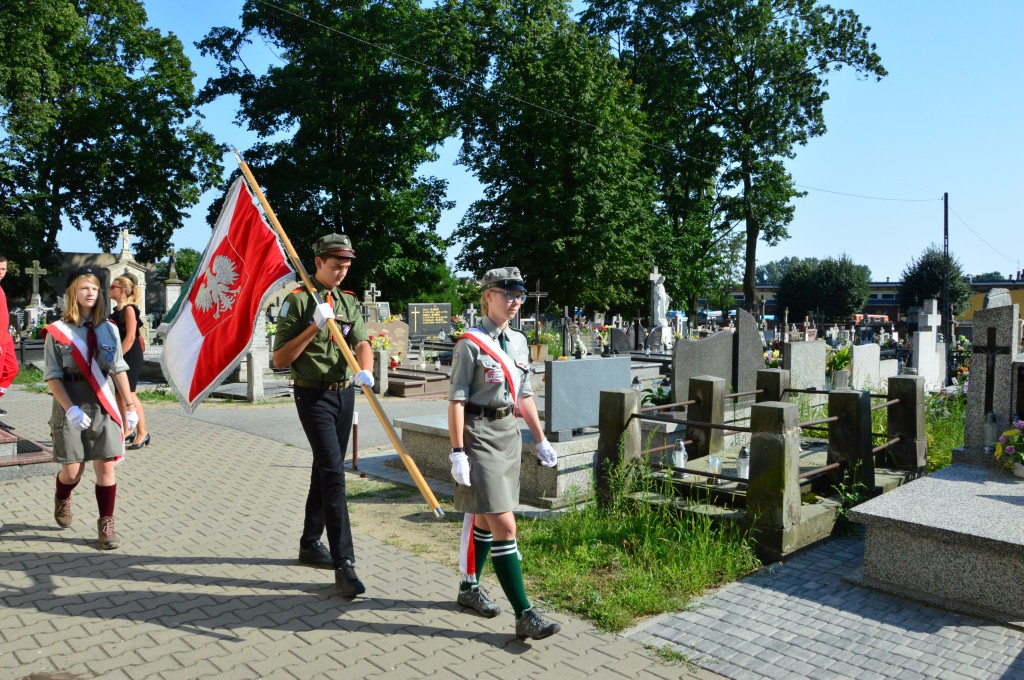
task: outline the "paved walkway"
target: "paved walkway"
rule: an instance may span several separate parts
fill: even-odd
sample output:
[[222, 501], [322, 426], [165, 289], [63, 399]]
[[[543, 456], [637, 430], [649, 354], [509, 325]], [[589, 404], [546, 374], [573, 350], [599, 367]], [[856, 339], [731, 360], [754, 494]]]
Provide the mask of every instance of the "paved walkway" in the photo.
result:
[[[488, 620], [461, 612], [454, 602], [457, 575], [450, 569], [365, 535], [356, 537], [359, 572], [369, 596], [348, 602], [334, 594], [332, 573], [296, 564], [297, 536], [309, 475], [309, 451], [241, 431], [252, 418], [290, 418], [292, 429], [299, 429], [292, 409], [249, 407], [232, 408], [233, 428], [187, 415], [178, 408], [157, 407], [146, 410], [154, 443], [130, 457], [118, 470], [118, 529], [125, 541], [118, 551], [97, 551], [91, 470], [75, 495], [76, 518], [70, 530], [58, 531], [52, 517], [53, 480], [50, 474], [0, 483], [0, 678], [43, 680], [175, 678], [541, 678], [716, 678], [712, 673], [660, 661], [639, 642], [599, 632], [588, 623], [555, 613], [563, 632], [545, 641], [525, 643], [514, 638], [511, 614]], [[25, 436], [45, 439], [49, 397], [14, 390], [4, 398], [5, 420]], [[219, 421], [224, 409], [200, 407], [200, 414]]]
[[[447, 568], [367, 536], [357, 536], [358, 568], [370, 595], [349, 603], [334, 595], [330, 572], [312, 570], [295, 564], [296, 537], [311, 461], [291, 407], [202, 407], [192, 418], [176, 407], [154, 407], [147, 411], [155, 442], [119, 468], [118, 526], [126, 541], [119, 551], [96, 551], [91, 471], [76, 496], [76, 524], [68, 531], [57, 531], [52, 518], [52, 475], [0, 483], [0, 678], [52, 680], [95, 678], [550, 678], [940, 678], [1024, 678], [1024, 632], [910, 603], [842, 582], [860, 565], [862, 541], [852, 538], [832, 541], [699, 599], [689, 611], [655, 618], [620, 636], [601, 633], [585, 622], [556, 613], [564, 632], [540, 643], [521, 643], [511, 633], [511, 616], [488, 620], [461, 613], [452, 601], [454, 574]], [[45, 440], [49, 397], [16, 390], [2, 400], [17, 433]], [[380, 464], [386, 454], [367, 406], [360, 438], [369, 449], [360, 468], [391, 476], [402, 475]], [[417, 400], [387, 400], [385, 410], [395, 418], [444, 407]], [[701, 667], [662, 663], [644, 646], [650, 644], [678, 649]]]

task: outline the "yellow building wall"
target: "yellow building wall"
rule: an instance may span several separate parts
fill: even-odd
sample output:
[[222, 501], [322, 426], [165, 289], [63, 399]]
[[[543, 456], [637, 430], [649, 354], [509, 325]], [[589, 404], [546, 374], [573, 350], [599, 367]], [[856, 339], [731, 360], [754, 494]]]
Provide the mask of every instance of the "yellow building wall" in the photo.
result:
[[[969, 308], [965, 311], [963, 315], [959, 316], [957, 320], [973, 320], [974, 313], [983, 309], [985, 297], [988, 292], [981, 292], [972, 294]], [[1020, 309], [1024, 311], [1024, 288], [1009, 289], [1012, 303], [1020, 305]]]

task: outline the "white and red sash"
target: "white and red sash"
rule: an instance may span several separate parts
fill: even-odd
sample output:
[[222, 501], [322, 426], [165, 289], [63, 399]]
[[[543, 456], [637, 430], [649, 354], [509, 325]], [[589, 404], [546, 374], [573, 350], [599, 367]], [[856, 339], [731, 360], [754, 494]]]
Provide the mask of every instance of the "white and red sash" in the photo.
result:
[[55, 341], [65, 346], [70, 346], [72, 357], [94, 392], [102, 408], [118, 425], [120, 429], [122, 445], [122, 454], [115, 459], [120, 462], [124, 454], [124, 426], [112, 392], [95, 358], [90, 365], [87, 361], [87, 344], [73, 332], [72, 328], [64, 320], [58, 320], [50, 324], [46, 330], [48, 334], [52, 335]]
[[513, 402], [513, 409], [518, 417], [518, 400], [520, 383], [518, 370], [512, 359], [500, 347], [489, 334], [475, 328], [467, 329], [458, 340], [466, 339], [474, 343], [486, 354], [498, 362], [510, 387], [510, 391]]

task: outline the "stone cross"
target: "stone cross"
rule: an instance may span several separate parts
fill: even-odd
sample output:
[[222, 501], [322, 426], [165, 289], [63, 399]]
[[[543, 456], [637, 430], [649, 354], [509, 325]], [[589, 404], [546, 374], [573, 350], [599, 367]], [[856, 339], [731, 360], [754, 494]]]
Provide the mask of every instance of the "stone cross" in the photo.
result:
[[122, 250], [122, 254], [126, 254], [130, 253], [129, 247], [130, 239], [130, 234], [127, 228], [121, 230], [120, 236], [123, 242]]
[[381, 291], [378, 290], [375, 283], [370, 283], [369, 289], [364, 292], [364, 302], [371, 303], [375, 304], [377, 300], [381, 295]]
[[173, 281], [179, 280], [178, 278], [175, 266], [176, 260], [175, 256], [176, 254], [175, 249], [171, 247], [168, 253], [169, 261], [168, 280]]
[[468, 316], [467, 324], [469, 328], [475, 327], [476, 321], [476, 314], [478, 310], [476, 309], [474, 304], [470, 302], [470, 305], [466, 308], [465, 312]]
[[528, 293], [528, 297], [534, 299], [536, 303], [535, 309], [534, 344], [539, 344], [539, 320], [541, 299], [548, 296], [548, 293], [540, 291], [540, 281], [539, 278], [536, 282], [536, 286], [533, 292]]
[[39, 277], [48, 273], [46, 269], [39, 266], [39, 260], [32, 260], [32, 267], [25, 270], [25, 273], [32, 275], [32, 293], [31, 304], [37, 306], [40, 304], [39, 283]]
[[984, 356], [986, 364], [985, 373], [986, 373], [985, 390], [984, 413], [987, 414], [993, 410], [994, 398], [996, 355], [1009, 355], [1011, 348], [1007, 346], [996, 346], [996, 328], [991, 326], [987, 330], [987, 345], [975, 344], [972, 349], [974, 354]]

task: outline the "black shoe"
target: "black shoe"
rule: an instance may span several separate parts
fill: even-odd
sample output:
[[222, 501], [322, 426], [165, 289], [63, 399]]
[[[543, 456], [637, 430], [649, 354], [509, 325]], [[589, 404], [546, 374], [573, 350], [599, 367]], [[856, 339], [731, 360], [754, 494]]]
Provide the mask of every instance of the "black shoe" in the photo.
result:
[[353, 563], [347, 558], [335, 572], [336, 576], [336, 588], [339, 594], [347, 598], [352, 598], [358, 595], [365, 593], [365, 587], [356, 574]]
[[125, 442], [126, 444], [130, 444], [134, 442], [136, 438], [137, 434], [137, 432], [132, 432], [131, 434], [126, 437], [125, 438]]
[[150, 443], [151, 436], [148, 432], [147, 435], [140, 441], [136, 443], [126, 446], [126, 450], [137, 450], [142, 448]]
[[9, 414], [8, 413], [5, 409], [1, 408], [0, 409], [0, 416], [5, 415]]
[[491, 618], [498, 616], [502, 610], [487, 596], [482, 587], [474, 587], [466, 590], [460, 590], [457, 599], [457, 603], [463, 607], [473, 609], [484, 617]]
[[305, 548], [300, 547], [298, 558], [299, 562], [306, 565], [323, 568], [333, 568], [333, 562], [329, 550], [321, 541], [318, 540], [309, 547]]
[[516, 637], [521, 639], [530, 638], [536, 640], [540, 640], [548, 637], [560, 631], [560, 625], [541, 616], [535, 607], [532, 607], [523, 612], [522, 616], [516, 620]]

